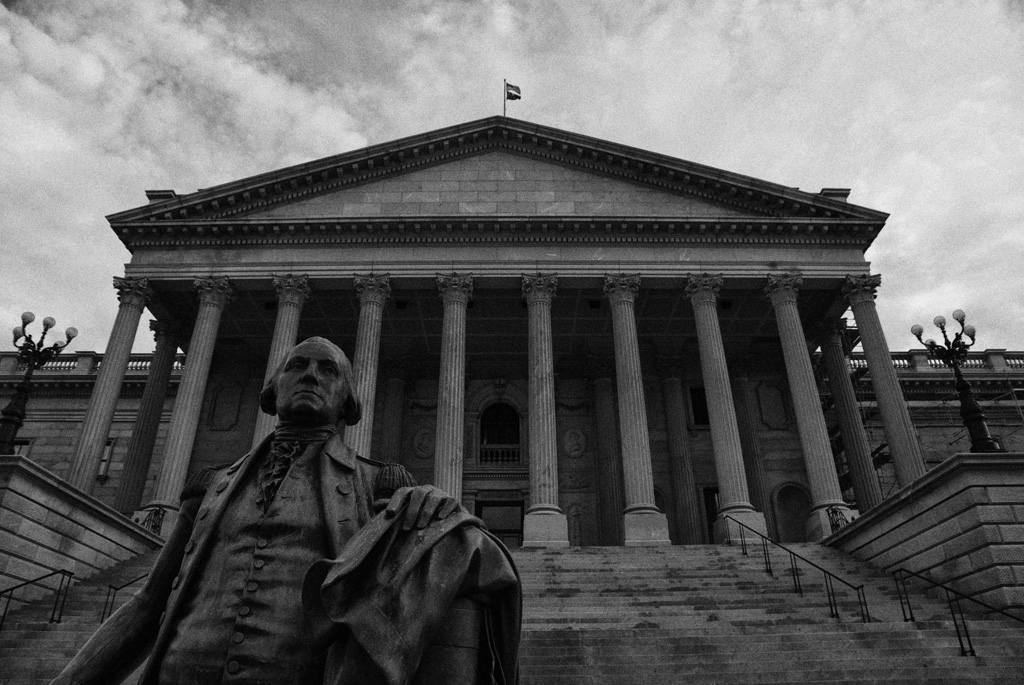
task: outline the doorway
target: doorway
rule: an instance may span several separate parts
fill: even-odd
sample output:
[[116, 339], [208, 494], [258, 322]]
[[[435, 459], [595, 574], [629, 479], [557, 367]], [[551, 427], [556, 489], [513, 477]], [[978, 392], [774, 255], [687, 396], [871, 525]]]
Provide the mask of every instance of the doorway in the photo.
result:
[[475, 507], [475, 515], [483, 521], [491, 533], [497, 537], [509, 548], [521, 547], [522, 543], [523, 519], [523, 501], [477, 501]]

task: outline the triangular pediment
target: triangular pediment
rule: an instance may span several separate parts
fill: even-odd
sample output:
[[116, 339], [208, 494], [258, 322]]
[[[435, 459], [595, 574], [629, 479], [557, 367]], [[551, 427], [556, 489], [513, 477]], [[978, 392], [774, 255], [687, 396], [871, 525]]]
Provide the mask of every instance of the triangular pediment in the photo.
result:
[[802, 218], [831, 221], [854, 220], [884, 221], [887, 214], [847, 203], [835, 194], [814, 194], [674, 158], [505, 117], [493, 117], [331, 157], [183, 195], [167, 191], [149, 191], [150, 205], [108, 216], [112, 226], [154, 222], [198, 222], [243, 219], [343, 219], [347, 217], [479, 216], [644, 217], [658, 218], [733, 219], [740, 217], [773, 219]]
[[277, 220], [292, 219], [332, 219], [338, 217], [486, 216], [639, 217], [736, 217], [750, 215], [734, 207], [685, 194], [669, 192], [643, 185], [503, 151], [494, 151], [452, 160], [442, 164], [287, 203], [256, 210], [245, 217]]

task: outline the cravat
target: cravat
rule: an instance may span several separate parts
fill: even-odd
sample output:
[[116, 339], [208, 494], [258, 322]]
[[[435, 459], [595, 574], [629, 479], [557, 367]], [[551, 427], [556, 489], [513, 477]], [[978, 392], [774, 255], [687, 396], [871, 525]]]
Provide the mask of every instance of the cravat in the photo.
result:
[[260, 468], [258, 480], [264, 514], [268, 511], [277, 492], [293, 461], [301, 454], [302, 444], [297, 441], [273, 441], [270, 451]]

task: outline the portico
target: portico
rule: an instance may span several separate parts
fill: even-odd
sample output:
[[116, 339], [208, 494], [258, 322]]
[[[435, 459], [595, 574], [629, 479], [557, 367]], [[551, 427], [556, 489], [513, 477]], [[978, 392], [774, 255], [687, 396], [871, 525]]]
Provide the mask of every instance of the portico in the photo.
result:
[[[499, 117], [326, 159], [187, 195], [157, 194], [151, 205], [108, 217], [134, 257], [118, 287], [129, 313], [117, 318], [110, 345], [134, 337], [143, 301], [161, 325], [182, 327], [186, 362], [152, 496], [138, 504], [172, 509], [188, 472], [237, 458], [267, 431], [253, 402], [264, 379], [293, 341], [317, 334], [339, 343], [353, 358], [364, 419], [345, 436], [369, 458], [401, 461], [422, 482], [434, 482], [525, 545], [662, 544], [726, 539], [732, 533], [725, 515], [764, 532], [781, 515], [772, 497], [783, 485], [805, 489], [811, 505], [802, 515], [809, 540], [828, 536], [829, 511], [850, 512], [839, 486], [810, 358], [822, 323], [834, 320], [850, 307], [873, 328], [863, 339], [872, 366], [888, 355], [871, 299], [877, 286], [863, 255], [886, 215], [847, 203], [835, 193], [812, 194], [589, 138]], [[898, 384], [883, 381], [875, 389], [899, 450], [898, 472], [912, 479], [921, 452], [901, 430], [910, 425]], [[75, 458], [83, 490], [103, 428], [113, 380], [97, 387]], [[738, 402], [733, 392], [741, 368], [753, 402]], [[115, 379], [128, 353], [104, 361], [104, 373]], [[756, 449], [744, 448], [740, 425], [747, 425]], [[858, 503], [877, 501], [877, 492], [857, 493]]]

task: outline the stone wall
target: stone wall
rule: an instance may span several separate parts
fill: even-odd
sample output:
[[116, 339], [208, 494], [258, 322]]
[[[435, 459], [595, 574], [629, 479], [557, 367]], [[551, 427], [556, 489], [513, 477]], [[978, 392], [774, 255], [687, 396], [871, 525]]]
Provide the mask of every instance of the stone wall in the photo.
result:
[[1000, 608], [1024, 609], [1024, 453], [964, 453], [955, 455], [826, 540], [824, 544], [840, 549], [888, 571], [904, 568], [918, 573]]
[[[60, 569], [72, 571], [76, 580], [89, 576], [118, 562], [161, 547], [161, 539], [117, 512], [74, 488], [28, 459], [16, 455], [0, 456], [0, 557], [0, 590]], [[31, 599], [47, 593], [46, 588], [32, 587], [18, 592], [18, 599]], [[59, 578], [53, 577], [51, 588], [56, 588]]]

